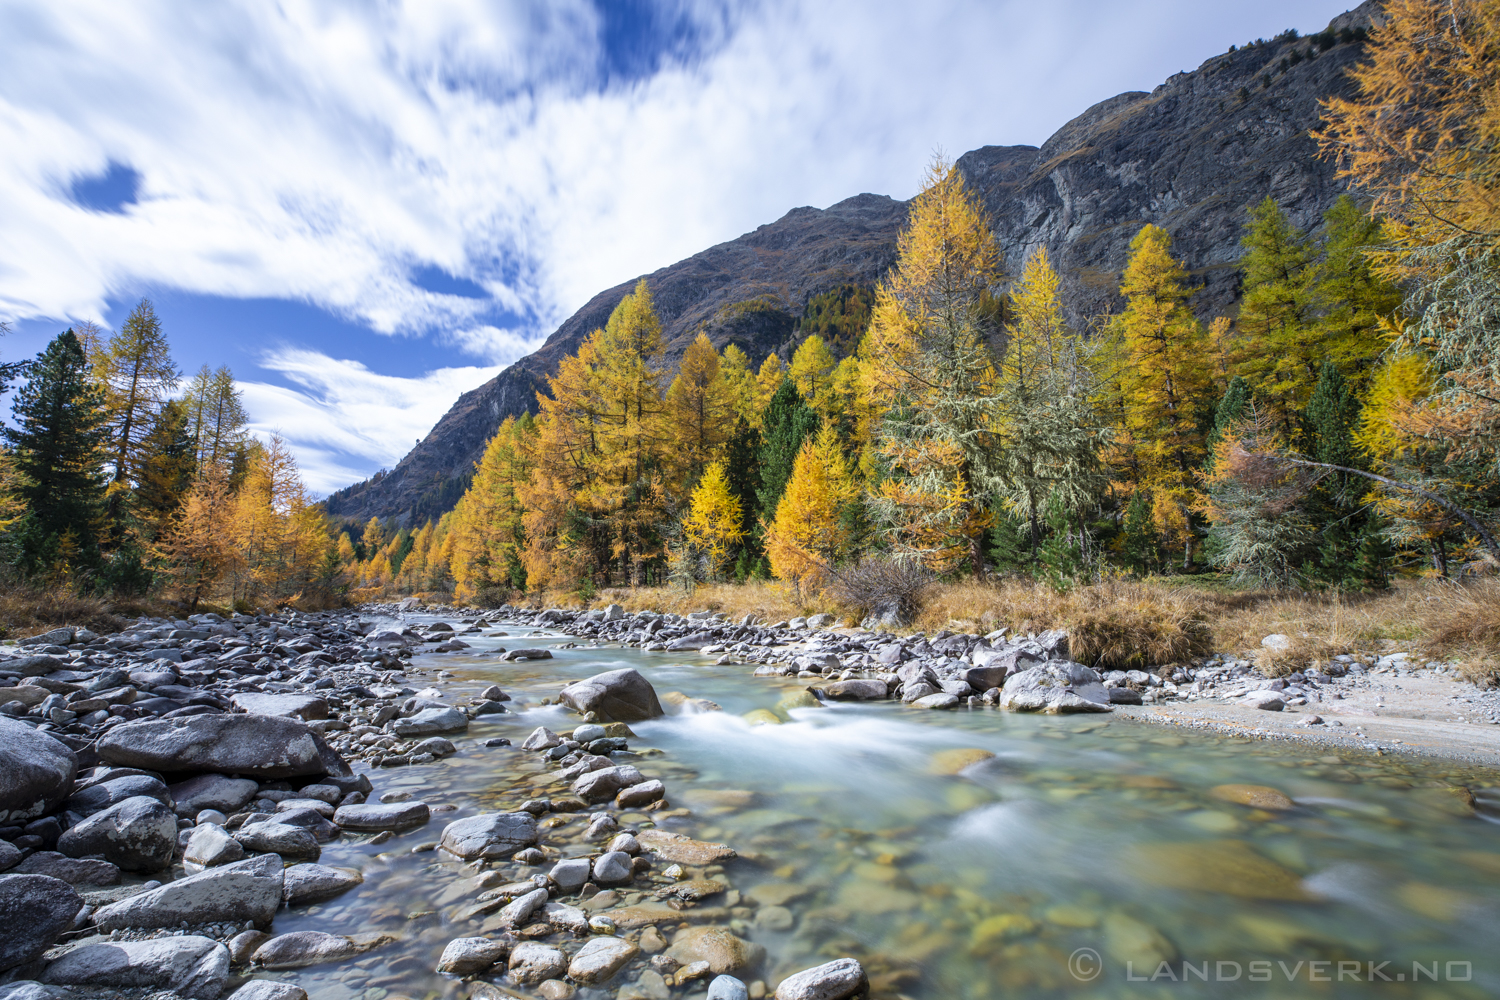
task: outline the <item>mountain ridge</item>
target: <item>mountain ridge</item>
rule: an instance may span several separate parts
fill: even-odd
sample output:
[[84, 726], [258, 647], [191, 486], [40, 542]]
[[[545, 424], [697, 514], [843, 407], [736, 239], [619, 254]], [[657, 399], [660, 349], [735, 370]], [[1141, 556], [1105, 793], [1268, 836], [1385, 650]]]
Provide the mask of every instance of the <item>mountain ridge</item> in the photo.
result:
[[[1331, 164], [1318, 158], [1309, 131], [1318, 121], [1320, 100], [1349, 92], [1344, 70], [1358, 58], [1362, 43], [1349, 32], [1370, 25], [1379, 8], [1374, 0], [1333, 19], [1327, 37], [1284, 35], [1207, 59], [1195, 70], [1175, 74], [1151, 91], [1125, 92], [1096, 103], [1061, 127], [1040, 146], [984, 146], [961, 155], [955, 164], [983, 200], [1012, 276], [1036, 248], [1046, 246], [1061, 277], [1064, 314], [1080, 329], [1095, 326], [1114, 306], [1130, 239], [1148, 222], [1172, 233], [1175, 251], [1202, 285], [1192, 304], [1202, 317], [1232, 313], [1239, 295], [1237, 262], [1245, 210], [1270, 194], [1298, 226], [1311, 229], [1345, 187]], [[617, 302], [643, 277], [651, 287], [673, 364], [701, 328], [720, 349], [733, 341], [757, 363], [770, 351], [790, 352], [798, 319], [810, 298], [842, 284], [874, 285], [892, 265], [907, 203], [866, 192], [821, 209], [802, 205], [744, 235], [600, 292], [560, 325], [541, 347], [475, 390], [467, 391], [393, 470], [334, 493], [326, 502], [330, 514], [357, 519], [395, 517], [405, 525], [439, 515], [456, 504], [488, 439], [505, 417], [536, 409], [535, 393], [546, 388], [545, 376], [594, 329], [603, 326]]]

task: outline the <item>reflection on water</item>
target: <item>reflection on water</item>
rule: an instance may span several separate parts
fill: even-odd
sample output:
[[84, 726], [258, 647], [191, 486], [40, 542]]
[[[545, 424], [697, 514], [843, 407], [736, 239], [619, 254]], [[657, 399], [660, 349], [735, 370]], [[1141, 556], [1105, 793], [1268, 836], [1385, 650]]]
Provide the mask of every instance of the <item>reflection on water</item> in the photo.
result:
[[[542, 702], [572, 679], [623, 666], [639, 667], [658, 690], [713, 700], [725, 711], [685, 713], [634, 726], [642, 771], [667, 783], [669, 811], [621, 816], [623, 826], [651, 824], [734, 847], [741, 857], [687, 874], [718, 879], [728, 887], [682, 912], [687, 920], [703, 913], [768, 950], [758, 976], [769, 981], [845, 954], [865, 962], [875, 997], [1369, 996], [1478, 997], [1500, 994], [1500, 828], [1453, 788], [1495, 786], [1494, 772], [1210, 736], [1180, 735], [1117, 719], [1024, 716], [990, 711], [927, 713], [890, 704], [780, 709], [786, 724], [751, 726], [740, 715], [777, 706], [797, 686], [698, 658], [611, 648], [558, 649], [553, 661], [507, 664], [484, 651], [534, 633], [515, 628], [508, 639], [473, 638], [465, 655], [419, 655], [415, 665], [456, 675], [422, 680], [457, 698], [497, 682], [514, 698], [511, 712], [477, 721], [446, 762], [371, 773], [377, 792], [404, 791], [454, 811], [438, 812], [430, 825], [377, 846], [347, 838], [326, 846], [321, 863], [361, 868], [367, 882], [343, 898], [278, 917], [277, 930], [382, 931], [401, 940], [352, 963], [287, 973], [317, 1000], [458, 997], [467, 989], [431, 971], [450, 939], [485, 933], [485, 914], [461, 921], [459, 911], [485, 888], [547, 870], [504, 864], [480, 884], [481, 871], [425, 849], [451, 819], [565, 792], [552, 770], [526, 751], [480, 745], [494, 735], [519, 741], [536, 725], [570, 729], [577, 717]], [[599, 849], [582, 839], [587, 813], [547, 817], [544, 843], [566, 857]], [[1237, 785], [1269, 786], [1294, 800], [1290, 810], [1246, 806]], [[619, 906], [656, 902], [652, 893], [617, 893]]]

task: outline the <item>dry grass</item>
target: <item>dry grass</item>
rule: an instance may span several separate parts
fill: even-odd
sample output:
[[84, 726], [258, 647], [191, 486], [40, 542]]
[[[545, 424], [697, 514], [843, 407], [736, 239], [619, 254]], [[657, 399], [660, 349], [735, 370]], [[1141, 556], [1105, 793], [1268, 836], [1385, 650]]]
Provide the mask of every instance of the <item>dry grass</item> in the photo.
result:
[[103, 598], [79, 596], [65, 589], [37, 588], [13, 584], [0, 584], [0, 638], [22, 638], [62, 626], [86, 627], [101, 633], [115, 632], [129, 624], [122, 616], [138, 616], [146, 605], [136, 601], [117, 601]]
[[833, 609], [824, 602], [811, 602], [798, 599], [790, 586], [776, 582], [750, 581], [743, 584], [723, 583], [699, 585], [690, 593], [677, 588], [611, 588], [600, 591], [586, 606], [598, 608], [616, 602], [629, 611], [651, 610], [679, 614], [704, 610], [726, 613], [731, 619], [738, 619], [749, 613], [764, 622], [772, 622]]

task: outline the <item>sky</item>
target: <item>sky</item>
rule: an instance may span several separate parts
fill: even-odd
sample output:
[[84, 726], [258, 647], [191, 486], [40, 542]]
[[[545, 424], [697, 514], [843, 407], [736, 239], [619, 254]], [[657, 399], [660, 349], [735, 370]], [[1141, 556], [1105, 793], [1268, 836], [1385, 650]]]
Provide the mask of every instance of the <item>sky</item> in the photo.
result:
[[115, 329], [141, 298], [151, 299], [184, 372], [227, 364], [241, 383], [254, 434], [280, 433], [292, 444], [310, 488], [324, 495], [395, 464], [458, 398], [537, 346], [594, 293], [769, 223], [796, 206], [824, 207], [863, 191], [910, 198], [935, 151], [954, 156], [983, 145], [1037, 144], [1090, 105], [1126, 90], [1146, 90], [1230, 47], [1292, 27], [1313, 32], [1353, 4], [1346, 0], [584, 0], [226, 0], [206, 5], [163, 0], [5, 0], [0, 14], [0, 317], [12, 330], [0, 343], [0, 360], [32, 356], [71, 322], [89, 319]]

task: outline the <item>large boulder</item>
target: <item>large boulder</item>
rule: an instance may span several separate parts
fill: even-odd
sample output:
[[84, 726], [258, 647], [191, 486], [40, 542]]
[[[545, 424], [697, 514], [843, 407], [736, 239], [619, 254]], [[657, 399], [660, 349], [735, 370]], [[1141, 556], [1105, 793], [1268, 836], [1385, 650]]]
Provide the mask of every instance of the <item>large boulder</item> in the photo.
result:
[[350, 775], [348, 764], [302, 721], [265, 715], [216, 714], [131, 722], [114, 727], [96, 744], [101, 760], [107, 763], [167, 773], [208, 772], [235, 774], [264, 780], [329, 774]]
[[258, 947], [251, 959], [253, 964], [269, 969], [292, 969], [333, 962], [340, 962], [393, 941], [392, 937], [380, 934], [336, 935], [318, 931], [298, 931], [275, 936]]
[[57, 842], [58, 851], [66, 856], [79, 858], [96, 855], [126, 871], [159, 871], [171, 865], [177, 845], [177, 817], [173, 811], [155, 799], [145, 796], [133, 796], [85, 819], [63, 833]]
[[969, 657], [974, 665], [965, 672], [964, 679], [975, 691], [983, 691], [1002, 686], [1009, 677], [1036, 664], [1042, 657], [1018, 646], [1009, 646], [998, 648], [979, 647], [970, 652]]
[[84, 904], [82, 899], [72, 887], [59, 879], [37, 874], [0, 874], [0, 926], [5, 929], [0, 935], [0, 971], [30, 962], [41, 956], [57, 939], [60, 934], [70, 929]]
[[20, 722], [0, 716], [0, 825], [19, 825], [52, 811], [70, 796], [77, 768], [74, 752], [59, 741]]
[[270, 925], [283, 899], [283, 874], [281, 858], [268, 854], [235, 863], [209, 869], [102, 907], [95, 915], [95, 923], [101, 931], [134, 928], [174, 927], [184, 922], [192, 926], [208, 923], [249, 921], [263, 928]]
[[451, 707], [433, 708], [424, 709], [409, 717], [392, 720], [390, 728], [395, 735], [406, 738], [465, 730], [469, 724], [469, 717], [459, 710]]
[[121, 873], [118, 867], [108, 862], [96, 859], [73, 859], [56, 852], [39, 851], [29, 855], [11, 869], [14, 874], [34, 874], [50, 876], [73, 885], [102, 886], [112, 886], [121, 884]]
[[283, 898], [289, 906], [308, 905], [323, 902], [336, 897], [362, 883], [364, 878], [359, 871], [351, 868], [326, 866], [308, 863], [291, 865], [284, 870]]
[[228, 950], [225, 946], [207, 937], [187, 935], [128, 942], [110, 942], [82, 946], [68, 953], [47, 967], [40, 981], [45, 983], [70, 986], [167, 989], [186, 1000], [218, 1000], [227, 983], [230, 963]]
[[430, 818], [430, 810], [425, 802], [419, 800], [399, 803], [370, 803], [352, 804], [339, 807], [333, 817], [334, 823], [342, 828], [356, 832], [403, 831], [416, 828], [427, 823]]
[[509, 858], [517, 852], [536, 843], [538, 834], [535, 817], [529, 812], [497, 812], [461, 819], [447, 825], [441, 834], [441, 848], [467, 861], [482, 858], [493, 860]]
[[835, 700], [864, 701], [885, 700], [888, 696], [888, 688], [886, 682], [875, 679], [850, 679], [837, 681], [827, 685], [822, 691], [829, 698]]
[[560, 700], [581, 714], [592, 712], [601, 720], [626, 722], [652, 719], [663, 715], [663, 709], [651, 684], [635, 669], [626, 668], [599, 674], [567, 686], [560, 692]]
[[1052, 661], [1020, 671], [1007, 679], [1002, 690], [1000, 707], [1016, 711], [1034, 711], [1052, 713], [1101, 712], [1112, 711], [1107, 690], [1103, 686], [1101, 676], [1090, 668], [1068, 661]]

